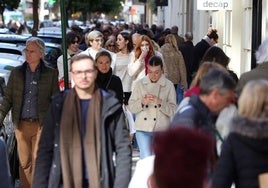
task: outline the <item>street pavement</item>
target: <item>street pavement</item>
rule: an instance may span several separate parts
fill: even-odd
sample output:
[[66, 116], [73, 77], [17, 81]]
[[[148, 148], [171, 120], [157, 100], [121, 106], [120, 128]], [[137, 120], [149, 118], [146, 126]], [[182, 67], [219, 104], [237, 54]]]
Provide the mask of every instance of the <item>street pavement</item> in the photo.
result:
[[135, 170], [137, 161], [139, 160], [139, 154], [140, 156], [139, 151], [137, 148], [133, 148], [132, 153], [132, 176]]

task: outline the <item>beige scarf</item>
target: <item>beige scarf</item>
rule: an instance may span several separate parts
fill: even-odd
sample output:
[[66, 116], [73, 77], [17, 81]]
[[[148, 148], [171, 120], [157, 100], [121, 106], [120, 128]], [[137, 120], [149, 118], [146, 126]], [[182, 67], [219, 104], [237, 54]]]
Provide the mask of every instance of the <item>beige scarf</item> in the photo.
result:
[[[66, 97], [63, 107], [60, 126], [60, 153], [62, 169], [63, 182], [64, 188], [79, 188], [83, 187], [83, 169], [82, 150], [82, 146], [81, 139], [82, 141], [81, 124], [81, 115], [80, 100], [76, 92], [73, 88]], [[95, 89], [94, 93], [91, 100], [87, 114], [85, 139], [83, 140], [84, 145], [85, 161], [86, 163], [90, 187], [95, 188], [101, 188], [100, 181], [100, 124], [101, 102], [101, 93], [99, 89]]]

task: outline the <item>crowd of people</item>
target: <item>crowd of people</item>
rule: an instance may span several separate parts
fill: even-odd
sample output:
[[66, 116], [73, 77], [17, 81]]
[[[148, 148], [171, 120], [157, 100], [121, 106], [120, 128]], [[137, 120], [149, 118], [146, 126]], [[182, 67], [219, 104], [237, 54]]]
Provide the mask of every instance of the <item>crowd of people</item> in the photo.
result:
[[[12, 70], [0, 107], [0, 123], [11, 109], [13, 123], [18, 146], [20, 184], [22, 188], [38, 187], [103, 188], [136, 188], [163, 188], [167, 187], [212, 188], [230, 187], [234, 183], [236, 187], [259, 187], [259, 176], [268, 172], [267, 152], [268, 132], [268, 88], [268, 39], [261, 44], [256, 54], [258, 67], [238, 77], [228, 66], [230, 59], [217, 44], [219, 38], [216, 29], [209, 29], [207, 34], [195, 46], [192, 41], [194, 36], [189, 31], [181, 38], [177, 25], [170, 28], [142, 25], [131, 26], [126, 24], [118, 28], [107, 25], [98, 25], [84, 33], [79, 27], [75, 27], [66, 35], [69, 81], [69, 88], [58, 88], [64, 79], [63, 56], [58, 57], [57, 70], [44, 66], [45, 44], [40, 38], [32, 37], [27, 40], [25, 52], [26, 60], [24, 64]], [[131, 175], [132, 153], [134, 149], [139, 151], [140, 160], [137, 164], [135, 173]], [[6, 159], [2, 158], [1, 164], [5, 164]], [[11, 176], [7, 173], [5, 177]]]

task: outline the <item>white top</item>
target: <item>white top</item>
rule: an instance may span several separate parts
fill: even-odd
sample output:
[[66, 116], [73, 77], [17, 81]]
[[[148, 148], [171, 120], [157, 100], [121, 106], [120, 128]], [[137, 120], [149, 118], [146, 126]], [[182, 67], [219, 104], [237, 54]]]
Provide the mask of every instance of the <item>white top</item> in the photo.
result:
[[123, 87], [123, 91], [126, 92], [131, 92], [132, 90], [132, 85], [133, 81], [132, 77], [128, 74], [128, 65], [130, 61], [131, 57], [131, 55], [117, 55], [116, 53], [116, 58], [114, 70], [113, 69], [114, 74], [120, 77]]
[[136, 164], [136, 168], [131, 180], [129, 184], [128, 188], [148, 188], [148, 179], [153, 172], [154, 162], [155, 156], [153, 155], [148, 157], [147, 157], [138, 161]]

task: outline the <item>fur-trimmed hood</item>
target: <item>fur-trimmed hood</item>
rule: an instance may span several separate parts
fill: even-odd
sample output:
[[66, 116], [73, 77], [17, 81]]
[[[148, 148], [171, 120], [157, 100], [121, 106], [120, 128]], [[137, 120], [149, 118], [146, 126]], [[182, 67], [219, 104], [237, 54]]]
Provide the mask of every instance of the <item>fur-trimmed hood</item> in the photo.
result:
[[268, 139], [268, 118], [256, 119], [248, 118], [240, 116], [238, 116], [233, 119], [231, 129], [230, 131], [234, 133], [236, 133], [243, 136], [255, 139]]

